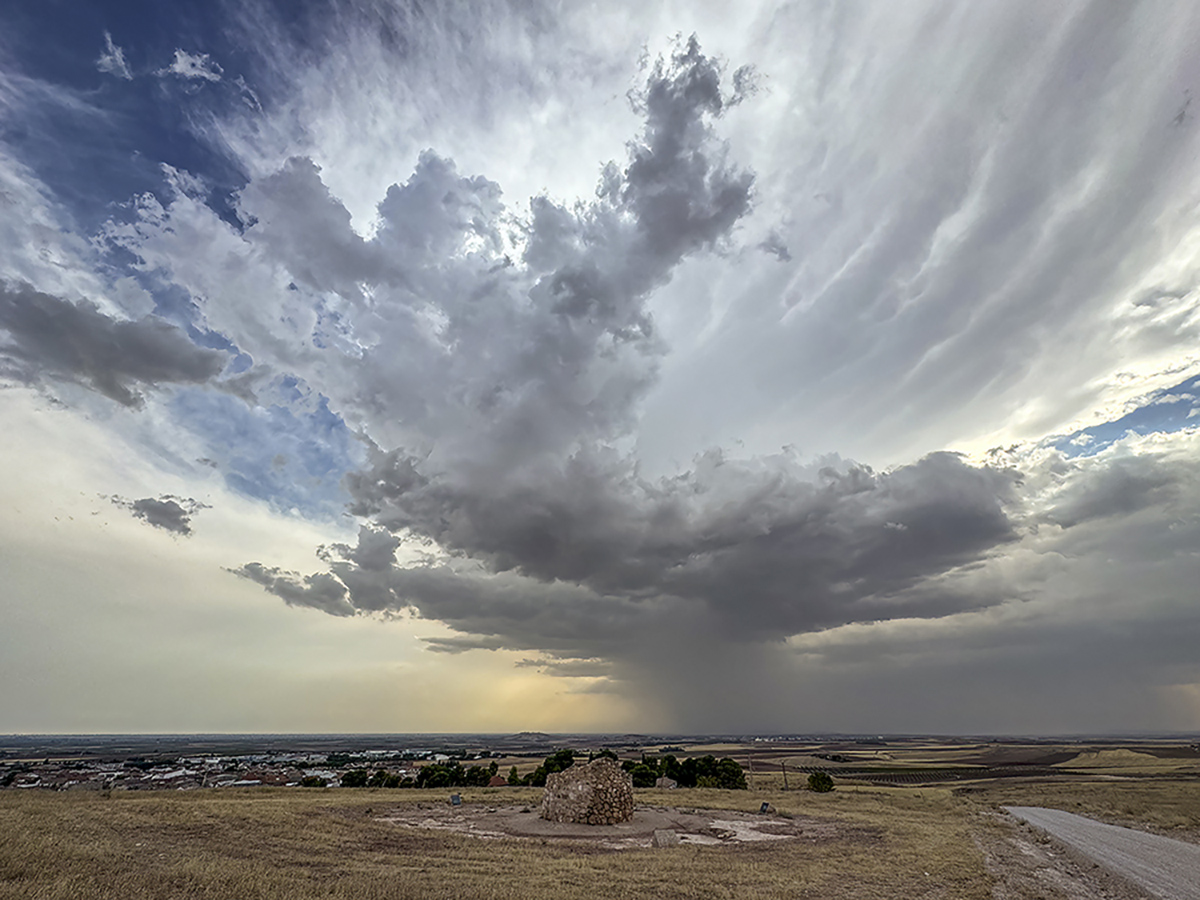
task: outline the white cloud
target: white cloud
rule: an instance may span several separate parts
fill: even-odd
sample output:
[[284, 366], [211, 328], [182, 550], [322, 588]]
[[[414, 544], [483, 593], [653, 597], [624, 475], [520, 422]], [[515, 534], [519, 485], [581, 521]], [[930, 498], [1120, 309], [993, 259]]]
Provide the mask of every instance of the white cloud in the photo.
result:
[[133, 76], [127, 62], [122, 48], [114, 44], [111, 34], [105, 30], [104, 35], [106, 48], [96, 61], [97, 69], [101, 72], [113, 75], [115, 77], [126, 80], [132, 80]]
[[181, 49], [176, 49], [174, 59], [170, 65], [157, 71], [159, 75], [166, 75], [171, 74], [188, 79], [199, 79], [211, 82], [220, 82], [224, 71], [221, 66], [211, 59], [208, 53], [191, 54]]

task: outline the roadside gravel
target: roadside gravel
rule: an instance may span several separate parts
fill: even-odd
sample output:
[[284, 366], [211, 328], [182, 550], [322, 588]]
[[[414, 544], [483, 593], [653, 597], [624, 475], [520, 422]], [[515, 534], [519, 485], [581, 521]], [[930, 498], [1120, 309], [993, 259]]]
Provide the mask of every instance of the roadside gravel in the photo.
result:
[[1046, 832], [1065, 845], [1125, 878], [1152, 894], [1167, 900], [1200, 900], [1200, 846], [1134, 830], [1106, 824], [1060, 810], [1031, 807], [1005, 806], [1005, 810], [1012, 815]]

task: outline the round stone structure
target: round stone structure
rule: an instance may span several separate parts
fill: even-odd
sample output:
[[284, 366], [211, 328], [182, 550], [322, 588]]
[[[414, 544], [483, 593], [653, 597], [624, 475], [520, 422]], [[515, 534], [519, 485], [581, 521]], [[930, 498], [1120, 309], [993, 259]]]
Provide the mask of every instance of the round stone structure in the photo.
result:
[[540, 817], [553, 822], [595, 825], [612, 825], [630, 821], [633, 816], [633, 793], [631, 777], [612, 759], [600, 758], [588, 763], [577, 763], [563, 772], [548, 775], [540, 810]]

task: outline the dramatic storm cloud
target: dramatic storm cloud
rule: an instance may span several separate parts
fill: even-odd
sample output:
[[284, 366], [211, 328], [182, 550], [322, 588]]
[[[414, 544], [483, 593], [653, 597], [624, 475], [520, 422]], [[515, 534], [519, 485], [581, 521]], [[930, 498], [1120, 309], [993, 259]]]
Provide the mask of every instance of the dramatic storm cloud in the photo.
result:
[[[140, 522], [77, 502], [51, 520], [119, 545], [145, 585], [202, 564], [229, 621], [300, 630], [350, 697], [364, 683], [386, 696], [398, 676], [454, 682], [481, 702], [480, 725], [521, 728], [537, 706], [542, 727], [1035, 731], [1200, 728], [1196, 540], [1200, 535], [1200, 139], [1190, 98], [1200, 87], [1200, 14], [1193, 4], [772, 2], [727, 11], [653, 4], [576, 11], [542, 3], [427, 8], [397, 0], [349, 0], [328, 10], [262, 2], [131, 19], [106, 3], [86, 15], [87, 40], [57, 39], [45, 15], [12, 17], [18, 40], [0, 47], [0, 316], [0, 368], [30, 489], [12, 486], [12, 510], [48, 509], [33, 474], [58, 447], [71, 461], [61, 496], [110, 496]], [[429, 703], [386, 722], [364, 698], [362, 721], [401, 730], [444, 721]], [[279, 680], [317, 679], [301, 652], [274, 651]], [[71, 428], [93, 435], [94, 450], [70, 445]], [[354, 646], [384, 646], [369, 668]], [[56, 559], [57, 533], [38, 545]]]

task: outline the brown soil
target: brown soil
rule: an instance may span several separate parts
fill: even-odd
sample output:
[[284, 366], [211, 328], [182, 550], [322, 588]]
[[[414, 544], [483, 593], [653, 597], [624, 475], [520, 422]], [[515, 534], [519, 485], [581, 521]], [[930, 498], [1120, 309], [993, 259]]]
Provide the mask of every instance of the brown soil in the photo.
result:
[[386, 811], [376, 820], [404, 827], [449, 831], [479, 838], [551, 839], [595, 843], [607, 849], [620, 850], [650, 847], [655, 830], [673, 830], [683, 844], [721, 845], [796, 840], [819, 841], [848, 836], [842, 832], [851, 830], [832, 821], [803, 816], [785, 817], [774, 814], [761, 815], [729, 810], [711, 810], [641, 805], [636, 807], [632, 820], [621, 824], [597, 826], [551, 822], [540, 818], [537, 809], [531, 806], [491, 806], [472, 804], [456, 807], [444, 804], [418, 804]]

